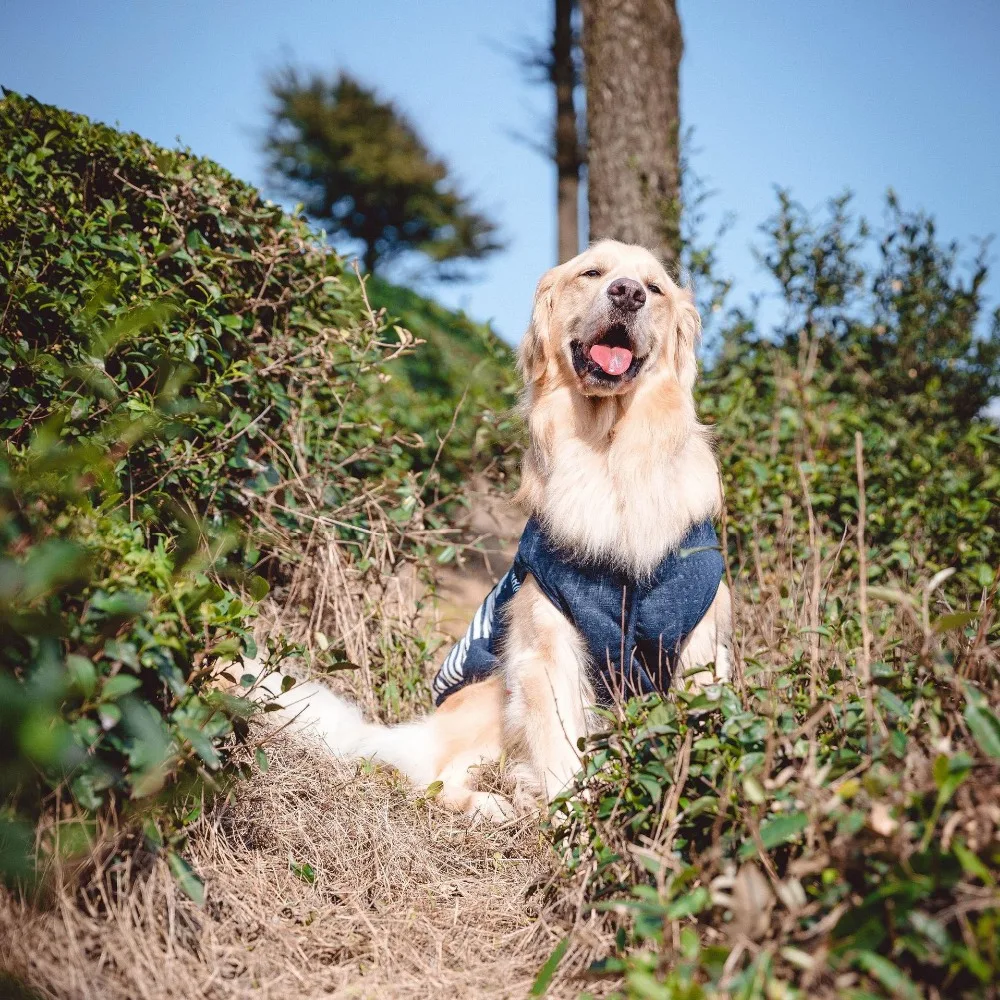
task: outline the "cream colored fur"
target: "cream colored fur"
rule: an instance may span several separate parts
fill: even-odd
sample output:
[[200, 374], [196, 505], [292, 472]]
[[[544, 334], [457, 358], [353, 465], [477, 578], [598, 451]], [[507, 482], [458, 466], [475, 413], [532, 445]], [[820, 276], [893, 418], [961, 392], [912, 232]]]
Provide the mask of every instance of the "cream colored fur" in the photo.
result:
[[[572, 260], [548, 272], [538, 284], [531, 323], [520, 348], [520, 366], [525, 383], [522, 407], [529, 433], [518, 500], [561, 545], [582, 556], [603, 557], [641, 577], [650, 574], [695, 523], [721, 511], [720, 479], [708, 432], [697, 420], [692, 393], [697, 371], [695, 352], [701, 325], [689, 293], [677, 287], [656, 259], [643, 248], [603, 240]], [[376, 757], [401, 769], [417, 786], [442, 781], [441, 799], [451, 806], [494, 819], [511, 816], [511, 805], [499, 796], [475, 791], [476, 772], [503, 753], [527, 769], [527, 785], [549, 800], [569, 783], [579, 764], [578, 744], [591, 727], [588, 709], [593, 701], [585, 643], [530, 578], [511, 602], [501, 676], [456, 691], [436, 712], [418, 721], [390, 728], [370, 724], [324, 689], [292, 689], [302, 707], [298, 724], [312, 727], [336, 755]], [[634, 378], [609, 386], [574, 370], [573, 344], [593, 342], [612, 320], [607, 289], [618, 277], [636, 280], [646, 288], [646, 302], [629, 322], [630, 341], [643, 364]], [[707, 615], [688, 638], [681, 656], [680, 673], [699, 684], [728, 678], [731, 615], [729, 591], [723, 583]]]

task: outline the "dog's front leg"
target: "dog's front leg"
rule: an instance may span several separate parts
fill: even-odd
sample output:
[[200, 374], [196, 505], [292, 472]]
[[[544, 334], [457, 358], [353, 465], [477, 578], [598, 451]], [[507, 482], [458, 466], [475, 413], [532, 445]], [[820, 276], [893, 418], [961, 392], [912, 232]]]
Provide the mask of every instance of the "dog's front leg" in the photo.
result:
[[504, 708], [504, 743], [512, 756], [525, 759], [532, 769], [546, 800], [550, 801], [569, 784], [580, 765], [578, 741], [587, 734], [587, 707], [593, 703], [593, 692], [587, 677], [587, 657], [584, 642], [574, 627], [544, 595], [530, 576], [508, 606], [509, 624], [503, 659], [506, 692]]
[[[681, 647], [679, 676], [698, 689], [711, 684], [730, 682], [732, 671], [730, 647], [732, 638], [732, 615], [730, 591], [725, 582], [721, 582], [715, 597], [708, 611]], [[710, 663], [714, 664], [714, 672], [697, 668], [705, 667]]]

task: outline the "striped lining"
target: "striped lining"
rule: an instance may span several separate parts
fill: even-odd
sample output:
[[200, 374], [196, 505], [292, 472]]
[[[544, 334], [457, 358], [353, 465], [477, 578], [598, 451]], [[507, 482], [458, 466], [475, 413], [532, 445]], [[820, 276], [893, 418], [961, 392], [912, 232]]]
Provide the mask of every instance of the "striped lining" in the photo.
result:
[[432, 690], [436, 698], [442, 695], [450, 689], [463, 683], [465, 663], [471, 642], [478, 640], [488, 640], [494, 631], [497, 596], [501, 590], [509, 586], [514, 594], [519, 589], [521, 581], [517, 578], [512, 567], [499, 581], [477, 610], [465, 635], [451, 650], [443, 663], [432, 684]]

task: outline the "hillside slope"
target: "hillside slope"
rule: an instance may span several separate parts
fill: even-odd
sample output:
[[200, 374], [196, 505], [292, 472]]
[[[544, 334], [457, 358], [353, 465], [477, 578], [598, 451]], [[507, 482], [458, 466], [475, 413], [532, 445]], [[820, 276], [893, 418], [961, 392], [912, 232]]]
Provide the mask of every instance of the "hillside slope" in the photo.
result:
[[[69, 796], [84, 826], [122, 795], [140, 803], [200, 771], [216, 777], [228, 771], [233, 743], [248, 739], [246, 699], [221, 699], [208, 682], [219, 658], [256, 654], [263, 608], [272, 633], [261, 653], [317, 671], [349, 662], [352, 688], [373, 709], [393, 714], [425, 704], [424, 662], [431, 641], [415, 624], [419, 568], [451, 546], [449, 512], [476, 468], [490, 461], [510, 379], [509, 352], [487, 330], [400, 289], [379, 286], [374, 313], [360, 279], [300, 220], [293, 219], [216, 164], [8, 92], [0, 104], [0, 422], [6, 441], [0, 460], [0, 597], [0, 794], [14, 812], [1, 821], [25, 849], [52, 793]], [[411, 320], [429, 344], [419, 346], [401, 324]], [[16, 871], [28, 861], [4, 856], [0, 862]], [[418, 358], [423, 350], [440, 352], [429, 367]], [[400, 325], [386, 326], [383, 303]]]

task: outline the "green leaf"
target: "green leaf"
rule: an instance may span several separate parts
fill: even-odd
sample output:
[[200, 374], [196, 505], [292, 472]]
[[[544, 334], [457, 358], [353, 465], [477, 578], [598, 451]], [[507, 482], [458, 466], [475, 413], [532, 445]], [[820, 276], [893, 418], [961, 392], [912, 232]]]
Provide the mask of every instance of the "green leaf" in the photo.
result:
[[750, 802], [758, 805], [763, 804], [766, 800], [766, 794], [760, 782], [753, 775], [747, 775], [743, 780], [743, 787], [745, 795]]
[[204, 882], [183, 858], [173, 850], [169, 850], [167, 854], [168, 865], [178, 885], [187, 896], [200, 906], [204, 904], [205, 895]]
[[96, 811], [103, 803], [103, 798], [99, 793], [106, 787], [94, 774], [85, 772], [77, 775], [71, 783], [71, 789], [77, 802], [86, 809]]
[[179, 733], [189, 742], [203, 762], [213, 770], [219, 768], [222, 762], [211, 738], [201, 729], [197, 726], [192, 724], [180, 724], [177, 728]]
[[253, 575], [250, 580], [248, 586], [249, 593], [254, 600], [259, 602], [269, 593], [270, 587], [266, 579], [258, 575]]
[[258, 747], [255, 752], [255, 759], [261, 771], [266, 773], [269, 769], [269, 760], [263, 748]]
[[966, 874], [978, 879], [991, 888], [995, 883], [995, 879], [987, 866], [981, 861], [979, 857], [970, 850], [961, 842], [956, 840], [951, 847]]
[[122, 662], [134, 669], [139, 669], [139, 666], [136, 647], [133, 643], [114, 640], [108, 640], [105, 644], [104, 653], [109, 659]]
[[308, 884], [314, 884], [317, 878], [317, 874], [313, 866], [307, 862], [299, 863], [289, 856], [289, 869], [294, 874], [302, 881]]
[[932, 773], [935, 783], [939, 790], [943, 787], [950, 773], [950, 758], [945, 754], [940, 754], [936, 756], [932, 766]]
[[127, 674], [119, 674], [106, 681], [102, 688], [101, 695], [104, 700], [113, 701], [138, 689], [141, 685], [141, 681], [138, 677]]
[[1000, 722], [989, 708], [984, 704], [974, 704], [970, 703], [966, 706], [964, 717], [969, 729], [981, 750], [987, 755], [995, 759], [1000, 759]]
[[102, 728], [107, 731], [112, 729], [121, 721], [122, 715], [121, 710], [117, 705], [113, 704], [102, 703], [97, 707], [98, 714]]
[[677, 919], [695, 915], [701, 912], [709, 906], [711, 901], [709, 891], [704, 887], [698, 887], [670, 903], [666, 910], [666, 919]]
[[89, 698], [94, 692], [96, 688], [97, 674], [93, 661], [86, 657], [75, 654], [69, 654], [66, 658], [66, 666], [73, 684], [81, 694]]
[[647, 792], [654, 805], [658, 803], [663, 789], [662, 783], [654, 776], [644, 771], [641, 771], [635, 775], [635, 779], [640, 786]]
[[558, 943], [544, 964], [539, 971], [531, 988], [530, 995], [535, 997], [544, 996], [550, 985], [560, 963], [568, 947], [570, 938], [566, 936]]
[[949, 938], [945, 928], [940, 922], [922, 911], [915, 910], [909, 913], [909, 920], [914, 929], [924, 936], [940, 951], [944, 954], [949, 948]]
[[163, 836], [155, 819], [151, 817], [147, 817], [143, 822], [143, 832], [149, 849], [153, 851], [158, 851], [163, 848], [165, 842]]
[[59, 853], [64, 857], [70, 857], [84, 853], [92, 847], [96, 830], [94, 822], [80, 819], [69, 819], [58, 824], [58, 839]]
[[877, 697], [880, 703], [895, 717], [905, 720], [910, 717], [910, 711], [908, 706], [895, 694], [886, 688], [881, 687], [877, 689]]
[[922, 994], [912, 980], [894, 964], [882, 956], [870, 951], [863, 951], [858, 953], [856, 960], [860, 966], [894, 995], [909, 1000], [921, 1000]]
[[[770, 850], [797, 837], [807, 826], [809, 821], [807, 813], [800, 811], [779, 814], [767, 819], [760, 825], [760, 839], [763, 846], [766, 850]], [[748, 857], [753, 855], [757, 847], [751, 839], [743, 843], [740, 853], [741, 857]]]
[[443, 790], [443, 782], [440, 780], [435, 780], [428, 785], [424, 793], [424, 798], [429, 799], [433, 799]]
[[681, 929], [680, 936], [680, 949], [683, 956], [687, 961], [696, 961], [701, 950], [700, 940], [697, 933], [693, 927], [686, 926]]
[[944, 615], [938, 618], [934, 623], [932, 627], [935, 632], [943, 632], [962, 628], [979, 617], [979, 612], [957, 612]]

